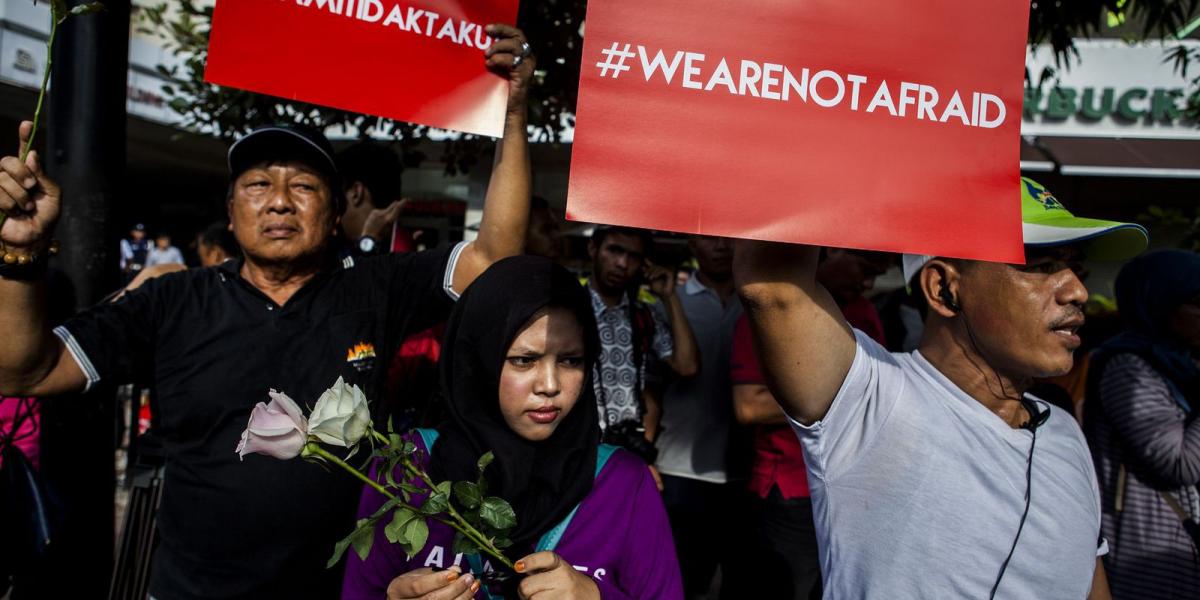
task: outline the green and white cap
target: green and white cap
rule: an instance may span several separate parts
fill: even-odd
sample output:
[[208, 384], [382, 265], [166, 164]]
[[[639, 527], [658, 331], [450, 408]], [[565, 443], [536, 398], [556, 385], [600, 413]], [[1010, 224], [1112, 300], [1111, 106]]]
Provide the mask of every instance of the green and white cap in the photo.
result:
[[[1088, 259], [1103, 261], [1121, 261], [1134, 257], [1146, 249], [1149, 240], [1147, 229], [1137, 224], [1075, 217], [1042, 185], [1026, 177], [1021, 177], [1021, 200], [1024, 243], [1026, 247], [1048, 247], [1068, 245], [1078, 245]], [[912, 279], [933, 256], [905, 254], [903, 258], [903, 270], [906, 283], [911, 283]]]

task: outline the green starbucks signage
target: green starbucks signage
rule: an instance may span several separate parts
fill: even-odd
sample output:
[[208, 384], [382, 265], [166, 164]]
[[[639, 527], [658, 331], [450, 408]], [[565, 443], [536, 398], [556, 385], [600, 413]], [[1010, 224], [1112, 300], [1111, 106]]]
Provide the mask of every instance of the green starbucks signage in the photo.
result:
[[1187, 116], [1188, 97], [1192, 91], [1190, 79], [1177, 71], [1170, 57], [1178, 46], [1200, 49], [1200, 41], [1190, 40], [1131, 44], [1119, 39], [1076, 40], [1077, 55], [1067, 61], [1057, 61], [1048, 45], [1029, 47], [1025, 67], [1035, 83], [1047, 75], [1043, 85], [1028, 84], [1024, 97], [1022, 134], [1033, 136], [1200, 139], [1200, 124]]
[[1140, 87], [1119, 88], [1109, 87], [1100, 88], [1092, 87], [1079, 88], [1062, 86], [1052, 88], [1048, 86], [1042, 90], [1027, 88], [1024, 97], [1023, 117], [1027, 122], [1048, 121], [1064, 121], [1073, 118], [1081, 122], [1098, 122], [1110, 118], [1124, 123], [1151, 122], [1166, 125], [1176, 125], [1183, 118], [1186, 99], [1184, 88], [1157, 88], [1151, 89]]

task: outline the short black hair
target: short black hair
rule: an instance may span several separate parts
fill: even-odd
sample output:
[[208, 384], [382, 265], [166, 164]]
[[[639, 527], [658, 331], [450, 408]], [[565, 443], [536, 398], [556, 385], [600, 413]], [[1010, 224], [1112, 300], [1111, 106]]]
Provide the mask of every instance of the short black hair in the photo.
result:
[[399, 157], [390, 146], [371, 141], [361, 141], [350, 146], [338, 153], [336, 160], [345, 189], [357, 182], [362, 183], [371, 194], [372, 202], [376, 208], [385, 208], [401, 196], [401, 175], [403, 165]]
[[236, 258], [241, 255], [241, 249], [234, 235], [228, 228], [228, 223], [224, 221], [218, 221], [211, 224], [200, 232], [200, 239], [201, 243], [207, 246], [221, 248], [228, 256]]
[[591, 240], [597, 248], [603, 245], [606, 238], [613, 234], [621, 234], [639, 238], [643, 244], [643, 252], [648, 254], [653, 246], [653, 238], [650, 230], [623, 226], [614, 226], [602, 225], [595, 228], [591, 237]]

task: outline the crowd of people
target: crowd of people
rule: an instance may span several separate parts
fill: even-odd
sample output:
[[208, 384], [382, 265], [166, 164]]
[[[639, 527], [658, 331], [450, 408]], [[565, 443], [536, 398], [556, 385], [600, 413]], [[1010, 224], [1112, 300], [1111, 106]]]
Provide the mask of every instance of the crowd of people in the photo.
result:
[[[589, 238], [585, 273], [564, 268], [562, 222], [544, 199], [532, 197], [525, 94], [536, 63], [520, 30], [495, 25], [486, 64], [510, 80], [509, 106], [476, 240], [416, 253], [385, 246], [403, 208], [395, 153], [369, 141], [336, 153], [322, 133], [291, 125], [260, 128], [229, 148], [229, 218], [196, 236], [201, 267], [188, 269], [166, 235], [151, 244], [141, 224], [121, 244], [124, 293], [52, 327], [43, 301], [45, 265], [63, 197], [35, 155], [0, 159], [0, 244], [28, 260], [0, 266], [0, 394], [23, 398], [81, 391], [105, 382], [150, 381], [158, 430], [168, 458], [149, 597], [161, 600], [212, 598], [646, 599], [719, 598], [1200, 598], [1200, 431], [1193, 409], [1200, 396], [1200, 256], [1184, 251], [1149, 251], [1144, 227], [1075, 217], [1040, 184], [1023, 178], [1019, 189], [1027, 258], [1023, 265], [693, 236], [686, 238], [692, 269], [664, 262], [653, 231], [598, 225]], [[517, 572], [498, 575], [454, 550], [454, 531], [435, 522], [423, 548], [412, 555], [388, 541], [383, 521], [368, 559], [351, 553], [333, 569], [324, 568], [334, 544], [387, 499], [339, 472], [233, 452], [252, 408], [273, 388], [312, 402], [338, 376], [366, 391], [378, 422], [400, 423], [436, 480], [474, 479], [480, 454], [494, 452], [489, 488], [512, 504], [518, 519], [509, 551]], [[1084, 260], [1127, 261], [1115, 285], [1124, 331], [1108, 340], [1086, 339]], [[1078, 406], [1032, 393], [1083, 367], [1086, 389]], [[899, 269], [904, 287], [872, 298], [876, 278]]]

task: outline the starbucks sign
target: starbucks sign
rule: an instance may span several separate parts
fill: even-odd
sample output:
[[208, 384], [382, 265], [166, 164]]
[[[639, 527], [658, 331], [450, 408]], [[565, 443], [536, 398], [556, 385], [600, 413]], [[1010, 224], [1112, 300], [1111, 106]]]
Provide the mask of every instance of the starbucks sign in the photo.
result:
[[1160, 43], [1127, 44], [1119, 40], [1078, 40], [1079, 61], [1072, 60], [1071, 69], [1057, 70], [1057, 78], [1050, 78], [1038, 89], [1036, 83], [1046, 66], [1054, 67], [1052, 52], [1048, 46], [1033, 47], [1028, 54], [1026, 64], [1034, 83], [1027, 87], [1024, 100], [1022, 133], [1027, 135], [1127, 137], [1200, 139], [1200, 129], [1195, 121], [1184, 118], [1189, 82], [1176, 71], [1168, 53], [1173, 46]]

